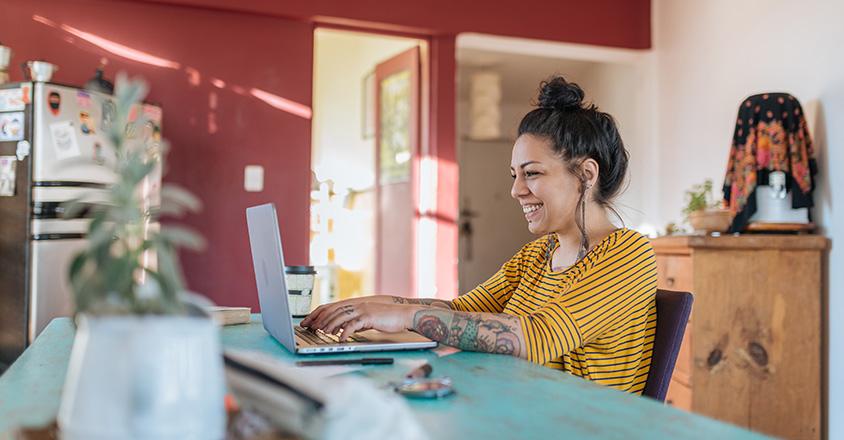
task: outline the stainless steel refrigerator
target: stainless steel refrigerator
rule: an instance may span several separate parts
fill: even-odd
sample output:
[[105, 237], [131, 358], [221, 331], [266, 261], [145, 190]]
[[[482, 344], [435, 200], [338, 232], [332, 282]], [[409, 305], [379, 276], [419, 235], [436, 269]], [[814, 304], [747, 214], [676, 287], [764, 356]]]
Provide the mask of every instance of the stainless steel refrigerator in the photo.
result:
[[[98, 193], [102, 195], [115, 180], [114, 173], [102, 165], [114, 159], [105, 133], [114, 119], [115, 106], [110, 95], [52, 83], [26, 82], [0, 85], [0, 368], [16, 359], [54, 317], [72, 315], [73, 303], [68, 277], [68, 266], [74, 254], [86, 247], [89, 218], [85, 211], [75, 218], [64, 218], [62, 203], [87, 193], [90, 203], [96, 203]], [[160, 166], [142, 186], [148, 203], [157, 204], [160, 198]], [[160, 134], [161, 107], [146, 104], [137, 109], [149, 119], [152, 130]]]

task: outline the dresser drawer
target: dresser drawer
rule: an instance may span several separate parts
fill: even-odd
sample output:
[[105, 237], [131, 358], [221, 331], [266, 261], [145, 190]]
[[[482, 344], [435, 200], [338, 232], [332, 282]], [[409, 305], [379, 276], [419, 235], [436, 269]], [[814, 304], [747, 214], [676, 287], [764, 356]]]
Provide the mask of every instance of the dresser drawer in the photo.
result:
[[673, 379], [670, 382], [669, 388], [666, 394], [666, 398], [665, 403], [679, 409], [687, 411], [691, 411], [692, 407], [692, 388], [689, 386]]
[[658, 288], [667, 290], [684, 291], [693, 293], [693, 282], [692, 257], [685, 255], [656, 255], [658, 275]]

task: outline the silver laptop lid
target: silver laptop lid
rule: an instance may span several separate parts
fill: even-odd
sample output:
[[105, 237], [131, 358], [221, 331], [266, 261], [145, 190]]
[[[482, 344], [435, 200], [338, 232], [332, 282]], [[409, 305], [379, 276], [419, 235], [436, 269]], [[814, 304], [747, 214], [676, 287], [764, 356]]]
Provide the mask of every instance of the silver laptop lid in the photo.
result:
[[296, 348], [292, 319], [289, 310], [288, 298], [284, 270], [284, 262], [279, 225], [275, 205], [271, 203], [252, 207], [246, 209], [247, 222], [250, 244], [262, 318], [264, 328], [287, 349], [295, 354]]

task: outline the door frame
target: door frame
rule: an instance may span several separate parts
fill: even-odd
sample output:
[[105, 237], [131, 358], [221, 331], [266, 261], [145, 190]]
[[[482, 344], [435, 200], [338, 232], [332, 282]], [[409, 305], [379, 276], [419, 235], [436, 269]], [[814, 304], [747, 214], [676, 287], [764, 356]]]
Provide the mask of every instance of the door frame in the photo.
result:
[[321, 17], [313, 22], [313, 31], [322, 28], [418, 39], [427, 43], [420, 46], [420, 79], [419, 156], [422, 160], [420, 176], [425, 182], [436, 187], [435, 200], [419, 209], [421, 218], [427, 219], [435, 225], [434, 274], [432, 280], [420, 279], [416, 284], [423, 287], [416, 294], [448, 300], [455, 298], [458, 294], [457, 281], [458, 236], [457, 229], [458, 205], [458, 175], [456, 145], [456, 35], [439, 33], [434, 29], [424, 29], [388, 26], [326, 17]]

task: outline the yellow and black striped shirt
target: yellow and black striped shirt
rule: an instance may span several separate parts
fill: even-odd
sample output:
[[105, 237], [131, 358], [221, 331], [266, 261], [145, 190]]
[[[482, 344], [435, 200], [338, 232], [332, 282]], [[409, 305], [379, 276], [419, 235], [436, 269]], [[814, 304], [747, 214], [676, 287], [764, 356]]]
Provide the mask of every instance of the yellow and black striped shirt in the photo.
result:
[[657, 276], [654, 252], [648, 239], [636, 231], [623, 228], [613, 232], [587, 253], [585, 257], [564, 271], [553, 271], [549, 259], [558, 246], [555, 234], [550, 234], [527, 244], [491, 278], [471, 291], [453, 300], [453, 309], [474, 312], [508, 313], [519, 317], [526, 342], [527, 359], [605, 385], [640, 395], [644, 388], [650, 366], [656, 327], [656, 310], [655, 297]]

